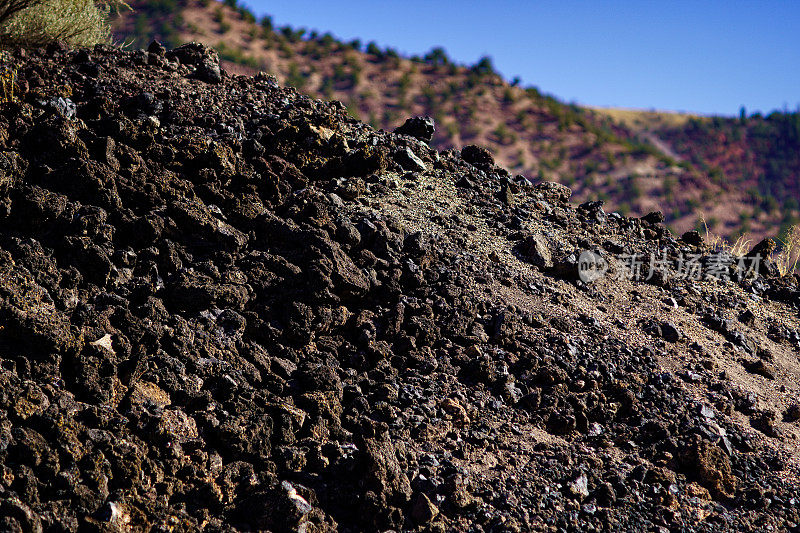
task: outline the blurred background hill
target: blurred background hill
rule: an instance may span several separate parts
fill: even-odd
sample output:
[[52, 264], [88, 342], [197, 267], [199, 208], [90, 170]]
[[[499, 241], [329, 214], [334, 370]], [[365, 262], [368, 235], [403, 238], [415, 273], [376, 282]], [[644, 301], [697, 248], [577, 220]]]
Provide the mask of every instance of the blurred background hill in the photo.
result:
[[135, 48], [145, 48], [154, 38], [172, 46], [193, 40], [215, 47], [231, 73], [252, 74], [263, 71], [313, 97], [342, 100], [352, 115], [378, 128], [393, 129], [411, 115], [431, 115], [438, 127], [433, 143], [439, 150], [476, 144], [488, 147], [502, 166], [531, 178], [558, 181], [572, 188], [577, 201], [605, 199], [607, 209], [634, 216], [661, 209], [675, 232], [705, 228], [732, 239], [746, 232], [754, 239], [782, 234], [800, 218], [800, 113], [786, 110], [766, 114], [742, 112], [736, 117], [592, 107], [566, 103], [533, 87], [524, 87], [518, 79], [503, 79], [488, 56], [468, 65], [454, 62], [443, 48], [435, 47], [423, 55], [406, 57], [393, 48], [359, 40], [344, 42], [330, 34], [289, 26], [276, 26], [270, 16], [260, 17], [233, 0], [136, 0], [115, 24], [115, 40]]

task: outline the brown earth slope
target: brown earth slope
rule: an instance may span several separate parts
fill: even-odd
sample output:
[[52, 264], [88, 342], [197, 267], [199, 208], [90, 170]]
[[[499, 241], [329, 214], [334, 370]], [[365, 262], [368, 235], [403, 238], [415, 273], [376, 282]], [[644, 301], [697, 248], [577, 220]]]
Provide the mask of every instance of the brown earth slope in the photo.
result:
[[[744, 172], [745, 161], [711, 135], [694, 136], [684, 143], [681, 131], [656, 129], [637, 126], [609, 114], [562, 103], [533, 89], [512, 86], [495, 73], [487, 60], [471, 66], [453, 65], [441, 50], [433, 50], [426, 58], [414, 60], [400, 57], [394, 52], [354, 43], [342, 43], [327, 35], [315, 35], [291, 28], [273, 28], [269, 22], [262, 26], [247, 10], [230, 3], [194, 0], [146, 0], [131, 3], [136, 10], [118, 22], [117, 39], [145, 47], [153, 37], [174, 43], [197, 41], [217, 48], [230, 72], [253, 74], [263, 69], [310, 96], [343, 101], [351, 114], [377, 127], [392, 130], [409, 115], [431, 115], [438, 124], [434, 145], [440, 149], [476, 144], [488, 147], [500, 163], [517, 173], [533, 178], [554, 180], [572, 187], [579, 200], [605, 200], [609, 209], [640, 216], [658, 207], [664, 211], [669, 225], [680, 232], [697, 227], [701, 217], [707, 220], [712, 230], [730, 237], [745, 229], [756, 238], [774, 234], [795, 220], [798, 206], [786, 203], [775, 187], [753, 188], [760, 176]], [[696, 149], [705, 145], [718, 146], [721, 151], [732, 154], [726, 164], [707, 150]], [[798, 181], [800, 166], [788, 166], [788, 173], [772, 181]], [[672, 124], [670, 115], [655, 122]], [[761, 156], [758, 169], [768, 163]]]
[[[715, 531], [796, 530], [800, 521], [798, 472], [800, 319], [798, 277], [779, 278], [769, 261], [747, 274], [748, 262], [709, 250], [691, 236], [677, 240], [654, 214], [641, 219], [605, 213], [597, 203], [571, 204], [569, 188], [516, 178], [475, 145], [440, 153], [428, 146], [424, 127], [402, 135], [379, 131], [351, 118], [341, 104], [311, 100], [265, 76], [231, 76], [220, 71], [216, 53], [197, 44], [173, 50], [123, 51], [105, 47], [75, 51], [52, 48], [5, 57], [19, 72], [18, 98], [0, 105], [0, 528], [5, 531]], [[578, 256], [589, 249], [610, 269], [591, 284], [579, 278]], [[664, 259], [641, 279], [627, 279], [624, 256]], [[693, 255], [706, 276], [695, 281], [680, 275]]]

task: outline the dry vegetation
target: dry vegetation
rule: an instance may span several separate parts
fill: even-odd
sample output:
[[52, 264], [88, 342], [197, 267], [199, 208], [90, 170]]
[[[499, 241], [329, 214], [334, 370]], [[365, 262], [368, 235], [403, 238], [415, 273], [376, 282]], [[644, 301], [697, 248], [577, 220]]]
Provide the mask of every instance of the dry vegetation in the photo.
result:
[[780, 240], [782, 247], [781, 251], [776, 255], [775, 259], [778, 269], [782, 276], [786, 276], [796, 271], [798, 263], [800, 260], [800, 225], [795, 225], [790, 229], [785, 238]]
[[709, 227], [704, 216], [701, 215], [700, 219], [705, 232], [705, 241], [708, 247], [714, 250], [727, 252], [736, 257], [741, 257], [747, 254], [750, 249], [753, 238], [749, 238], [747, 234], [740, 235], [732, 242], [723, 236], [716, 233]]
[[702, 119], [699, 115], [678, 112], [613, 108], [597, 107], [591, 109], [600, 115], [609, 117], [613, 120], [629, 127], [653, 129], [659, 127], [680, 127], [685, 125], [690, 119]]
[[[784, 237], [776, 239], [781, 245], [769, 258], [775, 264], [781, 276], [785, 277], [794, 274], [800, 261], [800, 223], [787, 230]], [[737, 258], [747, 255], [752, 248], [753, 239], [746, 234], [739, 235], [735, 240], [730, 240], [714, 232], [707, 224], [705, 218], [701, 216], [701, 220], [705, 233], [704, 239], [707, 246], [713, 250], [726, 252]]]
[[11, 66], [4, 65], [0, 67], [0, 102], [9, 102], [15, 100], [15, 91], [17, 72], [15, 68]]
[[73, 46], [91, 46], [98, 43], [108, 43], [111, 39], [111, 30], [108, 16], [126, 4], [117, 0], [0, 0], [0, 47], [20, 46], [33, 47], [42, 46], [55, 41], [60, 41]]

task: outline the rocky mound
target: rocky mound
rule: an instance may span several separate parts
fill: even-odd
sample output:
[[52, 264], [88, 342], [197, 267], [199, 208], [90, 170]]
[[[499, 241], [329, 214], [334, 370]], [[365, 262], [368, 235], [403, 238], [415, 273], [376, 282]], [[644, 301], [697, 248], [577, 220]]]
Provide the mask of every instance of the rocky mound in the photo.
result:
[[[213, 51], [194, 44], [168, 51], [154, 44], [147, 52], [103, 48], [15, 53], [20, 99], [0, 105], [0, 528], [11, 531], [138, 530], [172, 531], [295, 530], [732, 530], [797, 528], [796, 429], [800, 339], [797, 280], [778, 279], [768, 261], [748, 275], [736, 257], [710, 253], [697, 242], [673, 238], [655, 214], [638, 220], [603, 212], [600, 202], [571, 206], [567, 187], [513, 178], [478, 147], [440, 154], [426, 146], [431, 122], [410, 119], [399, 133], [377, 131], [348, 117], [341, 104], [310, 100], [262, 75], [251, 78], [227, 76]], [[664, 254], [666, 268], [640, 281], [625, 278], [621, 255]], [[716, 265], [719, 279], [681, 280], [679, 259], [695, 254], [701, 266]], [[590, 284], [580, 279], [578, 255], [585, 250], [612, 270]]]

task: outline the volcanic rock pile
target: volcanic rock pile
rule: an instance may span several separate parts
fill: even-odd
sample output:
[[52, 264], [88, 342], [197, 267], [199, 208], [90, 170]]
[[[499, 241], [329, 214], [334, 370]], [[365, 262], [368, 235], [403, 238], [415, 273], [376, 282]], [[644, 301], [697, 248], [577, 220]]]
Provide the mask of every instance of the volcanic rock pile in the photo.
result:
[[428, 147], [433, 121], [412, 119], [395, 133], [377, 131], [349, 117], [340, 103], [315, 101], [278, 86], [270, 76], [237, 77], [220, 70], [216, 53], [193, 43], [168, 51], [156, 43], [145, 52], [113, 49], [16, 51], [12, 59], [19, 76], [17, 99], [0, 105], [0, 529], [6, 531], [467, 530], [471, 531], [730, 530], [797, 528], [799, 520], [795, 452], [799, 351], [797, 279], [776, 277], [768, 261], [759, 276], [737, 280], [737, 258], [723, 257], [733, 280], [684, 281], [663, 274], [641, 282], [608, 275], [588, 285], [577, 276], [580, 251], [593, 250], [618, 271], [615, 253], [712, 253], [701, 245], [675, 239], [655, 215], [641, 220], [603, 212], [600, 202], [571, 207], [567, 187], [510, 176], [481, 147], [438, 153]]

